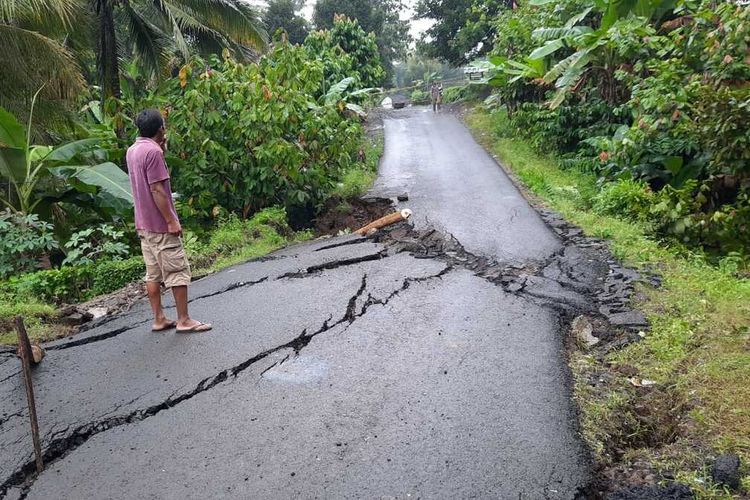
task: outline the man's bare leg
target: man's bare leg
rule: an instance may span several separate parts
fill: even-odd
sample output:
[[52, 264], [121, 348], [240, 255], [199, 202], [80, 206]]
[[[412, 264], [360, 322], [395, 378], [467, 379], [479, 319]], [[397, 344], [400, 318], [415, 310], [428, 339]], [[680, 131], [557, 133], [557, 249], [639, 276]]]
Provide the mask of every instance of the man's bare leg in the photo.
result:
[[188, 311], [188, 286], [175, 286], [171, 288], [174, 296], [178, 318], [177, 321], [177, 327], [178, 331], [193, 331], [198, 332], [212, 329], [210, 324], [204, 324], [196, 320], [190, 318]]
[[167, 319], [164, 313], [161, 302], [161, 284], [158, 282], [152, 282], [150, 281], [146, 283], [147, 292], [154, 316], [154, 321], [152, 329], [156, 331], [159, 331], [176, 326], [174, 322]]

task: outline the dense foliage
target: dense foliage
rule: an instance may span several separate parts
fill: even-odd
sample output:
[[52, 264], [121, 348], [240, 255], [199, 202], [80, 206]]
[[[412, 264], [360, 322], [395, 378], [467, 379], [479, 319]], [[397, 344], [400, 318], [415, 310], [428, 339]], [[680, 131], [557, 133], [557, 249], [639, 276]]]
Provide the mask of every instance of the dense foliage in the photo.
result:
[[28, 107], [30, 99], [37, 89], [43, 88], [42, 106], [47, 110], [43, 118], [49, 123], [49, 115], [58, 115], [62, 104], [69, 104], [73, 97], [85, 90], [85, 81], [98, 83], [98, 89], [87, 89], [103, 98], [121, 97], [122, 60], [136, 60], [150, 81], [163, 79], [178, 64], [196, 54], [210, 54], [227, 47], [238, 58], [246, 60], [265, 47], [266, 36], [255, 8], [242, 0], [211, 0], [200, 2], [185, 0], [162, 0], [158, 2], [135, 0], [124, 2], [109, 0], [50, 0], [44, 1], [0, 1], [0, 97], [0, 105], [16, 113], [24, 112]]
[[38, 214], [31, 214], [25, 215], [7, 210], [0, 213], [0, 279], [12, 274], [32, 270], [36, 267], [38, 260], [48, 253], [58, 248], [58, 244], [54, 237], [51, 224], [39, 220]]
[[170, 147], [182, 161], [175, 162], [175, 189], [183, 195], [178, 209], [185, 215], [206, 218], [225, 211], [248, 215], [264, 207], [280, 204], [290, 207], [320, 202], [343, 170], [355, 161], [362, 130], [357, 123], [345, 118], [337, 102], [325, 104], [324, 97], [318, 102], [314, 99], [323, 81], [323, 64], [307, 58], [304, 48], [280, 43], [256, 65], [244, 65], [231, 60], [215, 61], [211, 73], [203, 73], [203, 63], [197, 62], [181, 68], [181, 80], [172, 83], [169, 115]]
[[374, 34], [385, 74], [382, 81], [374, 82], [374, 86], [384, 85], [392, 79], [394, 62], [405, 59], [411, 39], [409, 21], [400, 19], [400, 13], [404, 8], [404, 2], [399, 0], [317, 0], [314, 6], [313, 21], [317, 29], [333, 29], [336, 16], [344, 16], [357, 21], [365, 32]]
[[[130, 258], [82, 259], [75, 265], [69, 265], [58, 268], [24, 273], [0, 283], [0, 298], [12, 301], [24, 300], [29, 301], [40, 300], [57, 304], [79, 302], [117, 290], [142, 278], [145, 272], [143, 260], [139, 255]], [[219, 221], [216, 228], [204, 243], [190, 234], [186, 235], [185, 241], [186, 249], [191, 259], [193, 269], [200, 273], [209, 271], [221, 258], [233, 263], [235, 258], [251, 258], [279, 248], [288, 242], [293, 233], [287, 224], [285, 211], [280, 208], [271, 208], [262, 211], [245, 221], [233, 215]]]
[[324, 74], [328, 83], [336, 82], [345, 77], [356, 77], [355, 85], [360, 88], [379, 87], [385, 78], [385, 72], [380, 58], [374, 33], [366, 33], [357, 20], [342, 15], [335, 18], [331, 29], [311, 33], [304, 45], [309, 48], [307, 57], [324, 60]]
[[427, 56], [441, 59], [455, 65], [467, 63], [475, 57], [488, 53], [492, 48], [495, 26], [493, 21], [500, 10], [511, 7], [515, 3], [511, 0], [419, 0], [416, 4], [416, 18], [433, 20], [433, 24], [424, 32], [418, 44], [420, 52]]
[[280, 30], [284, 32], [292, 44], [302, 44], [309, 33], [309, 26], [307, 21], [301, 14], [301, 10], [304, 6], [304, 0], [270, 0], [267, 5], [263, 15], [263, 22], [268, 33], [273, 36]]
[[605, 182], [617, 182], [616, 187], [606, 187], [604, 193], [632, 194], [633, 203], [608, 203], [608, 209], [649, 221], [656, 233], [674, 237], [685, 243], [699, 245], [713, 252], [750, 254], [750, 129], [746, 126], [750, 119], [750, 8], [729, 2], [644, 3], [596, 2], [577, 0], [553, 4], [544, 0], [535, 0], [501, 12], [496, 21], [496, 42], [489, 69], [495, 70], [489, 82], [497, 87], [501, 100], [511, 117], [512, 130], [527, 136], [539, 149], [563, 156], [563, 165], [595, 172]]

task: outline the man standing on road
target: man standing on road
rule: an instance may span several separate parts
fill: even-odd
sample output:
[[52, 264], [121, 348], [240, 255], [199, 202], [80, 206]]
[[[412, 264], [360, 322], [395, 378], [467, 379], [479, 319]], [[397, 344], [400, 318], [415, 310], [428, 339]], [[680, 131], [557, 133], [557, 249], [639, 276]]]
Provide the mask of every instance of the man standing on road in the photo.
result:
[[437, 83], [433, 81], [431, 88], [431, 96], [433, 111], [436, 112], [439, 110], [441, 102], [441, 90]]
[[[174, 328], [181, 333], [203, 332], [211, 329], [211, 325], [191, 319], [188, 313], [188, 286], [191, 280], [190, 269], [181, 240], [182, 230], [174, 205], [169, 175], [164, 158], [166, 146], [165, 123], [160, 111], [153, 109], [145, 109], [136, 116], [135, 123], [139, 131], [139, 136], [127, 152], [126, 159], [135, 207], [135, 226], [141, 241], [141, 247], [146, 267], [146, 282], [148, 295], [155, 318], [152, 331], [162, 331]], [[167, 319], [161, 305], [161, 283], [172, 290], [178, 316], [177, 321]]]

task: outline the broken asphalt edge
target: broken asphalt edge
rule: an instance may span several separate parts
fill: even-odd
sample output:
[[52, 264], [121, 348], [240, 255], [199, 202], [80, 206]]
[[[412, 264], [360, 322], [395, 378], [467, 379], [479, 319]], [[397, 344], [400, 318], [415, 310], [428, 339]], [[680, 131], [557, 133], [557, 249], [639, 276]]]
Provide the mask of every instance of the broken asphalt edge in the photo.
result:
[[[406, 277], [398, 288], [382, 300], [367, 292], [367, 275], [364, 274], [359, 288], [349, 300], [343, 316], [334, 323], [331, 316], [318, 329], [311, 333], [306, 329], [289, 341], [255, 355], [241, 363], [202, 380], [194, 388], [178, 396], [174, 394], [161, 403], [123, 415], [114, 416], [55, 433], [44, 450], [45, 463], [50, 464], [62, 459], [94, 436], [113, 428], [141, 421], [173, 407], [221, 384], [234, 379], [248, 368], [280, 351], [291, 350], [293, 354], [287, 355], [271, 367], [277, 366], [298, 355], [315, 337], [343, 324], [345, 329], [375, 305], [386, 306], [388, 302], [408, 289], [412, 283], [438, 279], [454, 269], [467, 269], [477, 276], [503, 288], [505, 292], [552, 310], [559, 319], [560, 331], [565, 335], [567, 327], [575, 316], [581, 313], [596, 316], [600, 314], [594, 306], [601, 303], [602, 291], [591, 285], [578, 282], [573, 272], [566, 267], [560, 281], [542, 277], [544, 270], [560, 263], [565, 257], [565, 248], [576, 245], [608, 252], [605, 242], [582, 237], [580, 230], [566, 223], [555, 214], [545, 210], [541, 214], [545, 221], [563, 241], [565, 247], [543, 261], [527, 263], [523, 265], [499, 263], [490, 257], [478, 256], [467, 252], [456, 238], [433, 230], [417, 231], [406, 221], [379, 231], [370, 238], [349, 239], [319, 248], [315, 251], [373, 241], [383, 244], [385, 249], [364, 256], [348, 259], [338, 259], [279, 276], [273, 279], [303, 279], [329, 270], [387, 258], [406, 251], [416, 258], [436, 259], [445, 262], [446, 266], [437, 274], [420, 278]], [[23, 499], [36, 478], [33, 460], [28, 462], [0, 484], [0, 497], [4, 497], [11, 487], [21, 487]], [[96, 335], [70, 341], [49, 347], [50, 350], [67, 349], [112, 338], [147, 323], [143, 321], [133, 325], [129, 325]], [[218, 291], [195, 297], [194, 300], [231, 292], [268, 281], [270, 277], [266, 276], [258, 280], [231, 284]], [[529, 278], [546, 280], [559, 286], [563, 293], [544, 293], [544, 288], [533, 290], [528, 287]], [[608, 263], [610, 274], [625, 277], [614, 259], [610, 258]], [[619, 281], [623, 286], [628, 300], [632, 290], [632, 277]], [[357, 312], [357, 302], [361, 298], [365, 301]]]
[[[43, 451], [43, 460], [47, 466], [61, 460], [98, 434], [120, 426], [139, 422], [172, 408], [188, 400], [221, 384], [232, 381], [250, 367], [280, 351], [291, 350], [295, 358], [317, 336], [325, 333], [340, 325], [345, 325], [345, 330], [360, 317], [364, 316], [372, 305], [386, 306], [390, 300], [409, 288], [412, 283], [439, 279], [452, 269], [448, 266], [433, 275], [422, 277], [406, 277], [399, 287], [382, 300], [368, 293], [359, 311], [356, 306], [367, 290], [367, 275], [363, 274], [359, 288], [349, 299], [344, 313], [341, 318], [332, 323], [333, 317], [329, 317], [318, 329], [310, 333], [306, 329], [286, 343], [273, 347], [251, 357], [240, 363], [202, 380], [190, 390], [179, 395], [173, 394], [163, 402], [122, 415], [117, 415], [87, 423], [72, 429], [68, 428], [57, 432], [49, 439]], [[10, 489], [21, 487], [20, 498], [25, 498], [37, 477], [34, 460], [29, 460], [0, 484], [0, 498], [4, 498]], [[358, 263], [386, 258], [383, 250], [368, 256], [352, 259], [342, 259], [311, 267], [299, 276], [295, 273], [283, 279], [295, 279], [313, 276], [325, 270], [354, 265]], [[149, 322], [145, 321], [131, 326], [120, 328], [98, 335], [56, 346], [60, 350], [109, 339]], [[244, 285], [226, 287], [223, 291], [210, 294], [215, 295], [239, 289]], [[272, 366], [278, 366], [292, 357], [288, 355]], [[265, 277], [254, 284], [266, 281], [269, 277]]]

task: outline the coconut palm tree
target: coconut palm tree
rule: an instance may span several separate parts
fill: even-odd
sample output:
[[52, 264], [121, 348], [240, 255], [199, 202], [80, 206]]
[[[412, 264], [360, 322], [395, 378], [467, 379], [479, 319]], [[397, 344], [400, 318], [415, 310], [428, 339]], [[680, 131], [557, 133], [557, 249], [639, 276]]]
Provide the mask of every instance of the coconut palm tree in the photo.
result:
[[95, 15], [96, 30], [97, 66], [103, 97], [119, 96], [120, 59], [126, 50], [146, 68], [156, 74], [165, 70], [170, 57], [176, 54], [187, 60], [192, 53], [216, 53], [227, 47], [240, 59], [245, 59], [254, 51], [264, 49], [267, 39], [258, 12], [242, 0], [88, 0]]
[[57, 101], [70, 98], [83, 88], [84, 82], [80, 69], [71, 50], [65, 44], [65, 34], [73, 31], [73, 21], [78, 13], [78, 5], [75, 0], [1, 0], [0, 5], [0, 87], [0, 104], [18, 115], [22, 110], [24, 115], [28, 112], [29, 104], [38, 89], [44, 87], [39, 97], [48, 105]]
[[125, 58], [133, 58], [146, 71], [157, 77], [167, 72], [170, 60], [176, 56], [186, 59], [193, 53], [216, 53], [227, 47], [240, 60], [265, 47], [266, 39], [258, 13], [242, 0], [1, 0], [0, 8], [0, 104], [13, 111], [19, 111], [41, 85], [45, 85], [39, 102], [68, 99], [85, 85], [81, 69], [92, 53], [96, 55], [96, 78], [101, 87], [103, 99], [120, 96], [120, 61]]

